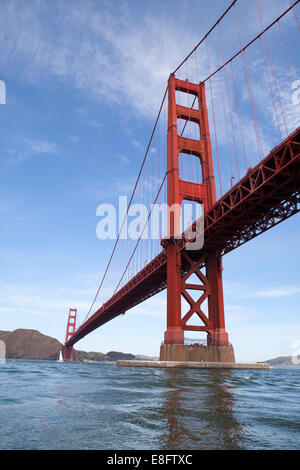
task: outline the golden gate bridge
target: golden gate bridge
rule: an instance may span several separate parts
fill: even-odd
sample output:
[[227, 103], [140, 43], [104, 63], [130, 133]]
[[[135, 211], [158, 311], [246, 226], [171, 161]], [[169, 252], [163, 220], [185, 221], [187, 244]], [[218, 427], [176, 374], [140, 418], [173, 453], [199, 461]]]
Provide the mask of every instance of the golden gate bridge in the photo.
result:
[[[300, 29], [297, 7], [299, 0], [295, 1], [272, 22], [265, 24], [259, 0], [255, 4], [260, 32], [243, 44], [237, 0], [235, 0], [190, 53], [170, 75], [149, 142], [119, 232], [95, 297], [83, 322], [76, 328], [77, 309], [70, 309], [67, 327], [64, 355], [65, 359], [72, 359], [73, 345], [97, 328], [165, 289], [167, 290], [167, 324], [160, 355], [161, 360], [177, 360], [183, 356], [185, 330], [207, 333], [207, 349], [213, 360], [234, 361], [234, 355], [225, 326], [222, 278], [222, 256], [299, 212], [300, 103], [297, 62], [299, 58], [299, 43], [294, 43]], [[193, 249], [185, 233], [179, 236], [177, 215], [173, 213], [169, 218], [167, 238], [161, 223], [158, 238], [145, 236], [154, 204], [182, 205], [184, 201], [202, 205], [204, 221], [204, 245], [199, 249]], [[126, 218], [135, 202], [141, 203], [147, 207], [148, 217], [137, 239], [128, 239]], [[224, 21], [231, 25], [232, 42], [238, 45], [231, 55], [225, 51]], [[193, 220], [191, 231], [197, 233], [197, 221]]]

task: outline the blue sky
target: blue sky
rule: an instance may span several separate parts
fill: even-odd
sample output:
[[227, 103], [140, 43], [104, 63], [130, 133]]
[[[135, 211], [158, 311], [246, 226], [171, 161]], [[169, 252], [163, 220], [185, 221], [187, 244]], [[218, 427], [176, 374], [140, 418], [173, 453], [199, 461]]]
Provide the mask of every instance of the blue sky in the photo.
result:
[[[7, 90], [6, 105], [0, 105], [0, 299], [0, 329], [33, 328], [63, 341], [69, 307], [77, 307], [81, 320], [85, 316], [105, 268], [113, 244], [111, 240], [102, 241], [96, 238], [96, 208], [102, 202], [114, 202], [119, 194], [128, 194], [135, 180], [153, 125], [169, 74], [209, 28], [230, 2], [215, 0], [203, 7], [199, 1], [83, 1], [1, 0], [0, 37], [0, 79], [5, 82]], [[296, 216], [224, 257], [224, 291], [227, 331], [235, 348], [237, 361], [260, 360], [293, 353], [293, 341], [300, 340], [299, 295], [299, 217]], [[118, 350], [135, 353], [157, 355], [165, 327], [165, 292], [94, 332], [76, 345], [80, 349], [101, 351]], [[238, 1], [244, 43], [260, 30], [253, 6], [244, 0]], [[261, 0], [266, 25], [289, 4], [288, 0]], [[230, 24], [225, 23], [227, 54], [239, 48], [230, 36]], [[290, 39], [299, 43], [299, 31], [292, 25], [289, 30]], [[300, 116], [295, 111], [292, 122]]]

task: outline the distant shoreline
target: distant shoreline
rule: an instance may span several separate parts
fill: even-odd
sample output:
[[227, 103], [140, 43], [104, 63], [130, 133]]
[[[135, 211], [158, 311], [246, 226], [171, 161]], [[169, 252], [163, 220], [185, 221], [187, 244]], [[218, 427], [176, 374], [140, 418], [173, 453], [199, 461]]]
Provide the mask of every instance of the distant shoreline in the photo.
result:
[[[6, 359], [50, 360], [53, 361], [58, 360], [60, 351], [63, 350], [64, 345], [54, 338], [43, 334], [36, 330], [26, 329], [17, 329], [11, 332], [0, 330], [0, 341], [4, 341], [6, 348]], [[73, 358], [73, 362], [92, 363], [114, 364], [119, 360], [158, 360], [158, 357], [151, 357], [143, 355], [134, 355], [130, 353], [125, 353], [117, 351], [109, 351], [108, 353], [94, 352], [88, 352], [74, 349]], [[300, 356], [297, 356], [298, 364], [293, 363], [294, 356], [281, 356], [264, 361], [258, 361], [267, 363], [272, 367], [300, 367]]]
[[[13, 331], [6, 331], [0, 330], [0, 341], [5, 342], [6, 352], [5, 357], [9, 359], [48, 360], [58, 360], [60, 351], [63, 350], [64, 345], [54, 338], [43, 334], [36, 330], [26, 329], [17, 329]], [[88, 352], [74, 349], [73, 356], [73, 361], [89, 363], [116, 363], [116, 361], [122, 359], [127, 360], [145, 358], [148, 360], [153, 360], [157, 358], [138, 355], [134, 355], [130, 353], [125, 353], [117, 351], [109, 351], [108, 353], [94, 352]]]

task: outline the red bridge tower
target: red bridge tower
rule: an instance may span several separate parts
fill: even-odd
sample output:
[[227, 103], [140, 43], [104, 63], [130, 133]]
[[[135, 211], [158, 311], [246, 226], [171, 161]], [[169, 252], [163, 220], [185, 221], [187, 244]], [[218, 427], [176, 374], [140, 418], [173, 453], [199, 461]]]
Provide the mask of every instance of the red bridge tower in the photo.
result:
[[[225, 329], [222, 276], [222, 263], [218, 252], [213, 250], [199, 260], [199, 251], [197, 255], [198, 261], [193, 261], [193, 251], [182, 250], [178, 238], [179, 220], [180, 214], [170, 214], [169, 237], [163, 241], [167, 256], [167, 328], [164, 335], [164, 343], [161, 347], [160, 360], [213, 360], [234, 362], [233, 348], [228, 344], [228, 335]], [[205, 94], [204, 84], [194, 84], [188, 81], [182, 81], [171, 75], [169, 79], [168, 96], [168, 142], [167, 165], [168, 204], [169, 208], [176, 204], [180, 206], [184, 200], [194, 201], [203, 204], [205, 213], [216, 203], [216, 194], [214, 178], [212, 154]], [[185, 155], [192, 155], [199, 159], [202, 171], [202, 182], [197, 184], [180, 179], [179, 170], [179, 154], [183, 159]], [[201, 347], [195, 357], [195, 349], [184, 344], [184, 330], [197, 331], [203, 331], [207, 333], [207, 347]], [[177, 119], [193, 122], [199, 126], [200, 138], [196, 140], [180, 136], [178, 132]], [[193, 109], [188, 107], [177, 105], [175, 95], [175, 90], [194, 96], [198, 101], [198, 107]], [[189, 303], [189, 310], [182, 315], [181, 301], [182, 297]], [[188, 325], [187, 323], [195, 313], [198, 317], [200, 325]], [[199, 291], [199, 298], [195, 302], [188, 290]], [[207, 298], [208, 316], [204, 313], [201, 307]], [[198, 283], [189, 283], [189, 279], [194, 274], [196, 278]]]
[[[77, 309], [74, 309], [70, 308], [69, 311], [68, 321], [67, 326], [65, 342], [65, 345], [71, 337], [72, 337], [75, 332], [76, 326], [77, 313]], [[73, 357], [73, 347], [69, 348], [65, 347], [64, 350], [64, 360], [68, 360], [72, 361]]]

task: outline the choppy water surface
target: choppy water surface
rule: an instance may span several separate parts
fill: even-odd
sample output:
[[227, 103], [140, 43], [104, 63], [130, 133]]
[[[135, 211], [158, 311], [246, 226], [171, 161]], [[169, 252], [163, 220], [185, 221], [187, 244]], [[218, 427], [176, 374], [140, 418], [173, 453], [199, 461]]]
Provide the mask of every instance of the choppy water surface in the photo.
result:
[[48, 361], [7, 360], [6, 365], [0, 364], [0, 399], [1, 449], [219, 449], [300, 449], [300, 368], [286, 368], [263, 370], [202, 370], [123, 368], [111, 365], [80, 363], [59, 363]]

